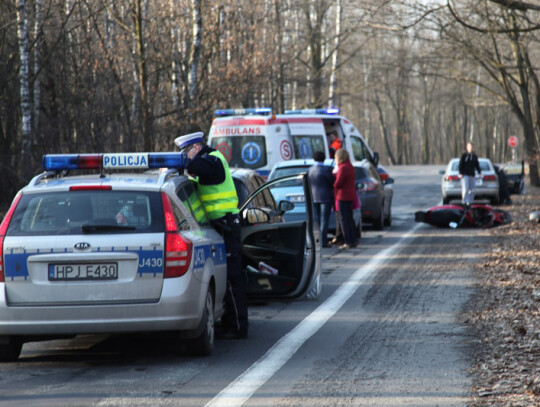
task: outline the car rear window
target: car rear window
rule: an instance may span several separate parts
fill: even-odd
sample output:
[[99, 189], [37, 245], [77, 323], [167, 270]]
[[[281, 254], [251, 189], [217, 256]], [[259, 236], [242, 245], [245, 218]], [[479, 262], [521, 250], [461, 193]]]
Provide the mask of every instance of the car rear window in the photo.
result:
[[355, 179], [363, 179], [368, 177], [368, 173], [366, 168], [356, 167], [355, 168]]
[[266, 145], [264, 136], [228, 136], [226, 137], [216, 137], [212, 139], [211, 146], [222, 153], [231, 167], [247, 168], [254, 169], [264, 167], [267, 163], [267, 156]]
[[7, 232], [10, 236], [57, 235], [69, 235], [85, 233], [151, 233], [164, 232], [164, 219], [160, 193], [143, 191], [85, 190], [87, 191], [65, 191], [23, 195], [15, 211]]
[[[294, 167], [288, 167], [276, 168], [272, 174], [272, 179], [274, 179], [286, 176], [305, 173], [309, 171], [310, 166], [298, 166]], [[277, 185], [277, 187], [289, 187], [302, 185], [302, 181], [291, 180], [289, 181], [282, 182]]]
[[[482, 172], [483, 171], [492, 171], [490, 167], [488, 162], [480, 160], [479, 163]], [[451, 172], [452, 171], [458, 171], [459, 163], [459, 161], [454, 161], [452, 164]]]

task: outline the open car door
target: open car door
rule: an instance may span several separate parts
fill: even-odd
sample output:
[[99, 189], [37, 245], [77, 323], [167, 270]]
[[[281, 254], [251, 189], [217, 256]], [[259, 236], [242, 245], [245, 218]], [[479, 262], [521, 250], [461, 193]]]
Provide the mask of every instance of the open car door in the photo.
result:
[[[293, 299], [303, 296], [315, 284], [320, 284], [320, 250], [317, 243], [319, 241], [314, 230], [312, 195], [307, 174], [297, 174], [271, 180], [257, 189], [240, 208], [240, 215], [243, 219], [242, 236], [242, 263], [248, 279], [247, 289], [248, 297], [252, 300]], [[295, 208], [290, 201], [276, 203], [270, 191], [272, 187], [283, 185], [283, 182], [303, 187], [305, 200], [306, 216], [303, 220], [285, 222], [281, 216], [285, 210]]]

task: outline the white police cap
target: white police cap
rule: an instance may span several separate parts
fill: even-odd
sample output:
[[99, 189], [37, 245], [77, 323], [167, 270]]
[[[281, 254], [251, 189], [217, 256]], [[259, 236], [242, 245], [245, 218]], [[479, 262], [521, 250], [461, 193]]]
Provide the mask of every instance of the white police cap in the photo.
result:
[[193, 133], [182, 136], [177, 137], [174, 141], [175, 144], [178, 148], [183, 149], [188, 146], [195, 143], [203, 142], [204, 133], [202, 132], [196, 132], [194, 133]]

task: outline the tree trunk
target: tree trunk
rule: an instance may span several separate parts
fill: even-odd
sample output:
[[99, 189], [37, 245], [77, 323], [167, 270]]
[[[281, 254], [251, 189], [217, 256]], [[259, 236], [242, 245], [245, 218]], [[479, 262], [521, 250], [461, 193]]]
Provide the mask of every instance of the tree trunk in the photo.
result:
[[198, 72], [200, 55], [202, 38], [202, 29], [201, 4], [201, 0], [192, 0], [192, 34], [193, 36], [190, 50], [188, 80], [189, 102], [190, 114], [192, 114], [197, 107], [198, 85]]
[[332, 56], [331, 71], [330, 77], [329, 100], [329, 106], [337, 106], [338, 104], [336, 99], [337, 87], [337, 76], [339, 51], [340, 47], [341, 31], [342, 4], [342, 0], [337, 0], [336, 9], [336, 17], [335, 21], [336, 27], [335, 48]]
[[43, 38], [42, 27], [43, 16], [42, 13], [42, 0], [35, 0], [35, 13], [36, 13], [34, 29], [35, 29], [34, 65], [34, 70], [35, 78], [34, 83], [33, 120], [34, 118], [33, 128], [36, 136], [39, 136], [40, 125], [41, 93], [41, 50]]
[[27, 8], [27, 4], [25, 0], [19, 0], [17, 6], [18, 37], [20, 57], [20, 94], [21, 100], [22, 126], [21, 158], [19, 161], [20, 168], [19, 173], [26, 175], [30, 175], [32, 168], [28, 163], [32, 163], [31, 150], [33, 142], [32, 127], [32, 110], [30, 80], [30, 72], [28, 28], [29, 26]]
[[536, 135], [532, 109], [528, 83], [527, 70], [525, 64], [526, 58], [522, 56], [527, 51], [521, 48], [519, 32], [516, 25], [515, 17], [511, 14], [510, 19], [511, 26], [514, 31], [511, 35], [511, 43], [517, 65], [519, 80], [518, 86], [521, 98], [523, 116], [522, 114], [523, 133], [529, 157], [529, 173], [531, 185], [540, 186], [540, 179], [538, 169], [538, 156], [539, 150]]
[[374, 101], [378, 111], [379, 123], [380, 131], [383, 137], [387, 152], [389, 160], [391, 165], [395, 165], [396, 161], [393, 155], [392, 150], [391, 144], [388, 133], [384, 117], [384, 114], [376, 91], [375, 93], [375, 99]]
[[136, 0], [135, 3], [134, 19], [135, 27], [135, 34], [137, 49], [137, 55], [138, 59], [137, 64], [138, 71], [137, 73], [138, 77], [140, 110], [141, 114], [139, 127], [141, 131], [143, 142], [143, 151], [154, 151], [151, 124], [152, 120], [151, 116], [148, 89], [148, 76], [145, 45], [144, 30], [143, 22], [144, 18], [141, 0]]

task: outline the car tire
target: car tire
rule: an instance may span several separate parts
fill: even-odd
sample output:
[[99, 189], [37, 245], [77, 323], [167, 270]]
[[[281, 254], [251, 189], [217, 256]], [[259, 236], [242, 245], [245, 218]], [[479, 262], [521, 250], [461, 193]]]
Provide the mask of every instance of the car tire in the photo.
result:
[[[22, 341], [18, 339], [11, 337], [7, 337], [7, 343], [0, 344], [0, 362], [9, 362], [16, 361], [21, 353], [22, 347]], [[2, 341], [2, 338], [0, 338], [0, 341]]]
[[384, 226], [384, 203], [381, 207], [381, 210], [379, 215], [373, 222], [373, 228], [376, 230], [383, 230]]
[[196, 338], [189, 340], [189, 349], [191, 354], [198, 356], [207, 356], [211, 354], [214, 348], [215, 334], [214, 307], [214, 299], [210, 288], [207, 293], [201, 322], [204, 326], [203, 332]]
[[391, 221], [392, 214], [391, 207], [389, 207], [388, 214], [384, 221], [384, 226], [389, 227], [392, 225], [392, 219]]

